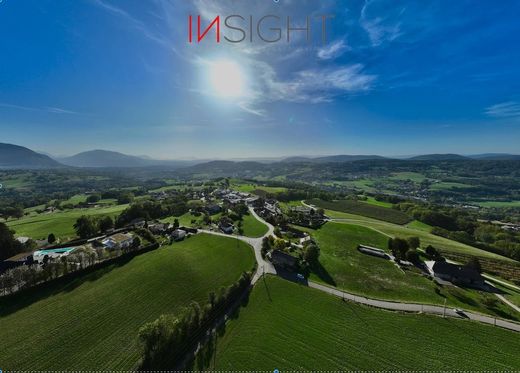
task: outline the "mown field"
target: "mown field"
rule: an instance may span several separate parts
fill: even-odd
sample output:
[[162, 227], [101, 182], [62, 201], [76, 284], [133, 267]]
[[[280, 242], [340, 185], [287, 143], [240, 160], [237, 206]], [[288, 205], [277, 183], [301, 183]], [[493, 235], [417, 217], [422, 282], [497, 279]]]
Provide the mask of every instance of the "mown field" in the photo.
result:
[[160, 314], [177, 312], [194, 301], [199, 302], [206, 301], [209, 292], [215, 291], [236, 281], [242, 272], [251, 270], [255, 264], [252, 248], [234, 239], [205, 235], [196, 235], [184, 241], [138, 256], [122, 266], [114, 265], [86, 276], [65, 286], [57, 286], [32, 295], [0, 302], [0, 363], [4, 370], [131, 370], [139, 359], [137, 331], [144, 323], [155, 320]]
[[391, 237], [398, 237], [407, 238], [412, 236], [416, 236], [420, 238], [422, 246], [432, 245], [441, 251], [465, 254], [479, 257], [488, 258], [512, 262], [512, 259], [493, 253], [482, 250], [465, 244], [450, 240], [446, 238], [429, 233], [428, 226], [412, 222], [404, 226], [378, 220], [359, 215], [330, 210], [325, 210], [326, 215], [334, 219], [339, 219], [343, 222], [347, 223], [358, 224], [369, 227]]
[[128, 205], [121, 205], [93, 208], [74, 209], [49, 213], [45, 213], [24, 217], [20, 219], [7, 221], [9, 228], [15, 231], [17, 236], [26, 236], [35, 239], [46, 239], [50, 233], [54, 233], [56, 237], [63, 238], [72, 238], [76, 236], [73, 226], [76, 221], [80, 216], [85, 215], [97, 217], [108, 215], [108, 216], [115, 217], [121, 213]]
[[249, 214], [243, 216], [243, 235], [250, 237], [260, 237], [264, 235], [268, 231], [268, 227], [264, 224], [257, 220], [253, 215]]
[[256, 284], [246, 307], [241, 309], [237, 319], [231, 321], [226, 325], [224, 333], [212, 347], [213, 355], [199, 361], [200, 365], [210, 369], [239, 371], [244, 370], [287, 371], [306, 370], [414, 370], [518, 370], [520, 366], [520, 339], [516, 333], [474, 322], [414, 314], [401, 314], [357, 305], [323, 293], [319, 291], [272, 277], [267, 277], [265, 282], [261, 281]]
[[475, 290], [451, 286], [438, 286], [432, 281], [421, 275], [420, 270], [413, 268], [402, 272], [393, 262], [361, 253], [357, 249], [359, 243], [380, 248], [386, 249], [388, 237], [369, 228], [357, 225], [334, 223], [329, 223], [311, 233], [320, 247], [321, 252], [319, 260], [321, 266], [314, 266], [310, 279], [332, 285], [350, 292], [374, 298], [410, 302], [416, 302], [443, 305], [446, 299], [448, 306], [465, 308], [479, 312], [512, 319], [520, 319], [520, 313], [497, 301], [492, 307], [484, 305], [491, 299], [495, 299], [495, 295]]
[[380, 220], [401, 225], [408, 223], [412, 220], [410, 217], [401, 211], [373, 204], [350, 200], [327, 201], [316, 199], [314, 199], [306, 202], [320, 208], [355, 214]]

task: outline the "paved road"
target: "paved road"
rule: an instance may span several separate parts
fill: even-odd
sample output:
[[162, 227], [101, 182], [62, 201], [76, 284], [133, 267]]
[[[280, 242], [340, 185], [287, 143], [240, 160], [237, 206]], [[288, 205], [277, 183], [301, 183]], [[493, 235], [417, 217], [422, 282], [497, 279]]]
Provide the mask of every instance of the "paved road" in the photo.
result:
[[515, 331], [520, 332], [520, 324], [505, 320], [475, 313], [467, 311], [464, 311], [463, 315], [460, 315], [451, 308], [439, 306], [427, 305], [412, 303], [405, 303], [385, 301], [368, 298], [352, 294], [313, 282], [309, 282], [308, 286], [312, 288], [320, 290], [329, 294], [349, 300], [358, 303], [379, 308], [398, 311], [424, 313], [438, 315], [444, 315], [451, 317], [463, 319], [465, 318], [500, 327]]
[[247, 243], [253, 247], [257, 264], [257, 268], [256, 272], [253, 276], [252, 282], [253, 286], [264, 273], [269, 274], [277, 274], [276, 270], [270, 262], [263, 259], [261, 253], [262, 242], [264, 238], [273, 235], [274, 227], [270, 224], [257, 215], [253, 208], [249, 207], [250, 213], [258, 220], [264, 224], [268, 227], [268, 231], [261, 237], [257, 238], [253, 238], [239, 235], [234, 235], [213, 231], [200, 229], [199, 231], [205, 233], [221, 236], [228, 237], [232, 237], [238, 239]]
[[[520, 332], [520, 324], [501, 319], [466, 311], [461, 315], [455, 312], [452, 308], [446, 307], [412, 303], [405, 303], [386, 301], [359, 296], [313, 282], [309, 281], [308, 286], [335, 296], [339, 297], [361, 304], [389, 310], [430, 314], [437, 315], [443, 315], [461, 319], [465, 318], [515, 331]], [[255, 256], [258, 266], [252, 280], [253, 285], [261, 278], [263, 274], [277, 274], [276, 270], [270, 262], [263, 259], [261, 255], [262, 238], [272, 235], [274, 231], [274, 227], [256, 214], [252, 208], [249, 208], [251, 214], [257, 219], [268, 226], [268, 232], [259, 238], [254, 238], [237, 235], [231, 235], [213, 231], [205, 230], [199, 230], [200, 232], [227, 237], [232, 237], [243, 241], [254, 247]]]

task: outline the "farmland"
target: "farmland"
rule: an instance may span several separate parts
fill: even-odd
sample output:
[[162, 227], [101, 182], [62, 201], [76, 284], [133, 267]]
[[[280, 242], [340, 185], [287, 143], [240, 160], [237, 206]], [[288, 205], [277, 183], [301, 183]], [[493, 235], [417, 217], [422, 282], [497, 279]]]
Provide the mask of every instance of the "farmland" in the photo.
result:
[[209, 292], [231, 284], [239, 278], [240, 274], [253, 268], [254, 258], [251, 248], [244, 243], [231, 239], [200, 234], [180, 242], [136, 257], [122, 265], [113, 265], [85, 276], [65, 285], [56, 286], [3, 301], [0, 305], [0, 359], [3, 369], [18, 370], [91, 370], [95, 369], [112, 370], [129, 370], [134, 368], [139, 356], [136, 331], [145, 323], [154, 320], [161, 314], [177, 312], [192, 301], [205, 302]]
[[512, 259], [490, 252], [483, 250], [436, 235], [429, 233], [428, 226], [414, 221], [405, 226], [391, 223], [354, 214], [330, 210], [325, 210], [326, 215], [341, 222], [357, 224], [369, 227], [391, 237], [398, 237], [407, 238], [413, 236], [419, 237], [423, 246], [432, 245], [443, 252], [457, 253], [512, 262]]
[[243, 235], [250, 237], [260, 237], [264, 235], [268, 230], [267, 226], [259, 221], [252, 215], [248, 214], [243, 216]]
[[520, 340], [515, 333], [472, 322], [423, 315], [394, 313], [352, 304], [312, 289], [268, 276], [265, 281], [257, 283], [246, 307], [241, 309], [238, 318], [228, 323], [224, 333], [216, 342], [216, 355], [207, 360], [206, 368], [224, 370], [261, 370], [272, 371], [274, 367], [280, 370], [375, 370], [496, 370], [517, 369], [520, 365]]
[[74, 209], [49, 213], [43, 213], [26, 217], [20, 219], [7, 221], [7, 225], [16, 232], [16, 236], [27, 236], [36, 239], [46, 239], [49, 233], [54, 233], [56, 237], [63, 238], [71, 238], [76, 236], [73, 226], [76, 221], [80, 216], [85, 215], [97, 217], [104, 216], [109, 216], [114, 217], [120, 214], [129, 205], [118, 205], [95, 208], [88, 208]]
[[320, 265], [311, 275], [311, 280], [327, 283], [357, 294], [364, 295], [374, 298], [410, 302], [417, 302], [442, 305], [446, 299], [448, 305], [470, 309], [483, 313], [518, 319], [520, 315], [504, 305], [498, 304], [488, 308], [484, 305], [489, 298], [494, 298], [494, 295], [474, 290], [450, 286], [438, 286], [432, 281], [422, 276], [417, 269], [403, 271], [390, 261], [360, 253], [357, 249], [358, 244], [363, 244], [386, 249], [388, 237], [371, 229], [357, 225], [334, 223], [329, 223], [312, 233], [321, 249]]
[[385, 207], [380, 206], [373, 204], [350, 200], [327, 201], [314, 199], [307, 202], [320, 208], [355, 214], [401, 225], [408, 223], [412, 220], [408, 215], [400, 211]]
[[129, 205], [117, 205], [104, 207], [75, 209], [34, 215], [15, 220], [11, 220], [7, 222], [8, 227], [15, 231], [17, 236], [27, 236], [36, 239], [46, 239], [49, 233], [54, 233], [56, 237], [65, 238], [71, 238], [76, 236], [74, 229], [74, 224], [80, 216], [85, 215], [97, 217], [106, 215], [114, 217], [120, 214]]

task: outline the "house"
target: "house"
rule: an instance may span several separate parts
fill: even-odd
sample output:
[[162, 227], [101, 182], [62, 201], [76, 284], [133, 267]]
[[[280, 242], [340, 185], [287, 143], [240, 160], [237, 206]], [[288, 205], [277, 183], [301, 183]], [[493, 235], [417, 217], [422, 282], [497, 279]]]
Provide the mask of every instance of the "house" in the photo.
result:
[[457, 284], [469, 286], [480, 287], [485, 285], [485, 280], [477, 270], [468, 267], [450, 263], [442, 261], [435, 261], [430, 269], [434, 277]]
[[23, 253], [20, 253], [7, 259], [2, 262], [0, 262], [0, 273], [6, 270], [18, 267], [24, 265], [31, 265], [33, 262], [33, 252], [27, 252]]
[[134, 219], [128, 224], [136, 228], [142, 228], [144, 227], [146, 223], [145, 219], [141, 218], [138, 218]]
[[390, 255], [387, 254], [384, 250], [377, 248], [369, 246], [363, 245], [359, 245], [358, 247], [358, 251], [365, 254], [374, 256], [386, 259], [391, 259]]
[[282, 267], [291, 270], [297, 270], [299, 261], [298, 258], [292, 256], [282, 251], [278, 250], [273, 250], [267, 254], [267, 258], [273, 263], [273, 265]]
[[225, 222], [221, 222], [219, 225], [219, 229], [224, 233], [228, 234], [232, 234], [234, 230], [234, 226], [232, 224]]
[[220, 212], [221, 212], [222, 208], [219, 205], [215, 204], [210, 204], [212, 205], [208, 205], [203, 209], [210, 215], [214, 215]]
[[179, 241], [183, 240], [186, 236], [186, 231], [181, 229], [177, 229], [172, 232], [171, 237], [174, 241]]
[[165, 232], [168, 228], [168, 224], [160, 223], [154, 223], [148, 225], [148, 229], [154, 234], [161, 234]]
[[50, 260], [55, 260], [69, 255], [73, 253], [78, 247], [66, 247], [64, 248], [60, 248], [41, 250], [35, 251], [32, 255], [33, 261], [36, 263], [42, 264], [46, 263]]
[[127, 233], [116, 233], [106, 238], [101, 241], [102, 245], [109, 249], [122, 249], [130, 247], [132, 244], [134, 239], [132, 235]]

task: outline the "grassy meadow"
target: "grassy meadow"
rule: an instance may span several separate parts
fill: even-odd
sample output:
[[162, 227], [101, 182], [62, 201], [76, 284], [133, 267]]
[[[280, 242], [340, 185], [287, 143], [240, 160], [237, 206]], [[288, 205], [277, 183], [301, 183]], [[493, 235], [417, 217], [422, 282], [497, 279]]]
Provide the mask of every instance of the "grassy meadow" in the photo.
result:
[[398, 237], [407, 238], [412, 236], [416, 236], [420, 238], [422, 246], [432, 245], [441, 251], [465, 254], [480, 257], [508, 261], [514, 261], [512, 259], [471, 246], [461, 243], [439, 236], [431, 234], [427, 225], [419, 222], [413, 221], [406, 225], [399, 225], [359, 215], [331, 210], [325, 210], [326, 215], [334, 219], [340, 219], [343, 223], [360, 224], [373, 229], [390, 237]]
[[14, 230], [17, 236], [27, 236], [36, 239], [46, 239], [49, 233], [54, 233], [56, 237], [63, 238], [72, 238], [76, 236], [73, 226], [76, 221], [80, 216], [85, 215], [96, 217], [107, 216], [115, 217], [128, 207], [127, 204], [94, 208], [88, 208], [74, 209], [49, 213], [44, 213], [23, 217], [19, 219], [12, 219], [7, 222], [10, 229]]
[[412, 220], [408, 215], [401, 211], [392, 209], [382, 205], [373, 203], [375, 200], [370, 203], [366, 203], [358, 201], [350, 200], [327, 201], [316, 199], [314, 199], [306, 202], [320, 208], [355, 214], [392, 223], [400, 225], [406, 224]]
[[415, 314], [401, 314], [362, 306], [347, 302], [319, 291], [273, 277], [268, 277], [256, 284], [246, 307], [241, 309], [237, 318], [229, 322], [216, 342], [209, 348], [206, 357], [199, 360], [196, 369], [202, 368], [228, 371], [259, 370], [271, 371], [276, 368], [281, 371], [326, 370], [414, 370], [518, 370], [520, 366], [520, 339], [516, 333], [474, 322]]
[[321, 249], [319, 261], [321, 265], [314, 267], [310, 279], [343, 289], [350, 292], [374, 298], [410, 302], [415, 302], [442, 305], [446, 299], [448, 306], [459, 307], [484, 313], [514, 319], [520, 319], [520, 314], [501, 303], [492, 306], [485, 306], [487, 300], [495, 298], [493, 294], [452, 286], [439, 286], [424, 276], [415, 267], [404, 271], [400, 269], [391, 261], [361, 253], [357, 249], [359, 243], [380, 248], [386, 250], [388, 237], [371, 229], [358, 225], [335, 223], [329, 223], [311, 233]]
[[174, 313], [194, 301], [202, 302], [207, 300], [208, 293], [229, 285], [238, 279], [242, 272], [251, 270], [255, 264], [252, 248], [234, 239], [205, 235], [196, 235], [186, 240], [136, 257], [123, 265], [113, 265], [95, 272], [66, 285], [52, 287], [42, 291], [8, 300], [0, 300], [0, 360], [2, 369], [11, 370], [129, 370], [134, 368], [139, 358], [137, 332], [144, 323], [155, 320], [161, 314]]

